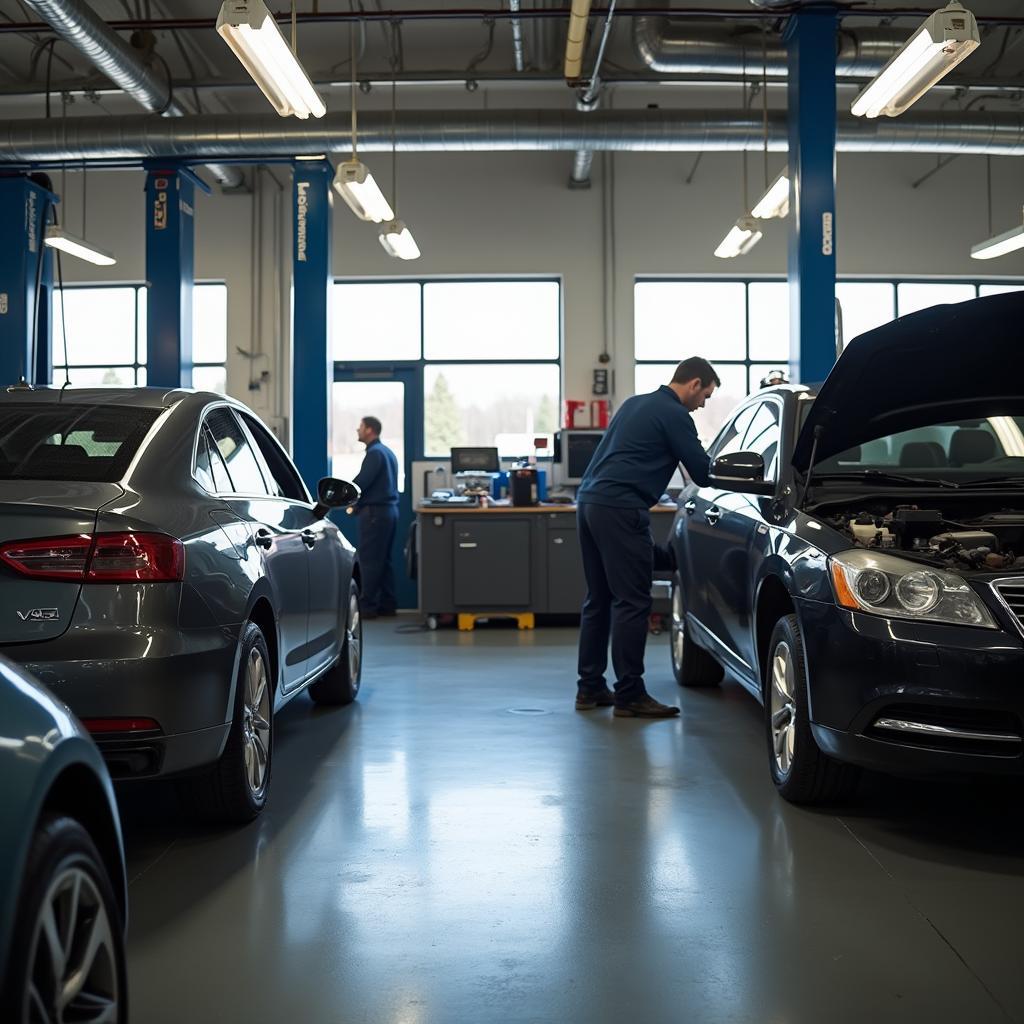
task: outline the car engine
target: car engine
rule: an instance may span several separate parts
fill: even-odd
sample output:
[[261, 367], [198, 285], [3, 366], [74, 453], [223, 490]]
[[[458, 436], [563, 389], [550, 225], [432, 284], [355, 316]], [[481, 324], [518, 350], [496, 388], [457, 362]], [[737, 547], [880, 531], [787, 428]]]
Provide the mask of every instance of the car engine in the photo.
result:
[[943, 511], [911, 505], [900, 505], [892, 508], [876, 508], [853, 512], [849, 510], [822, 518], [833, 528], [851, 538], [856, 546], [899, 553], [946, 569], [985, 571], [1024, 571], [1024, 555], [1018, 556], [1016, 552], [1024, 552], [1024, 512], [1009, 510], [975, 516], [961, 516], [955, 522]]

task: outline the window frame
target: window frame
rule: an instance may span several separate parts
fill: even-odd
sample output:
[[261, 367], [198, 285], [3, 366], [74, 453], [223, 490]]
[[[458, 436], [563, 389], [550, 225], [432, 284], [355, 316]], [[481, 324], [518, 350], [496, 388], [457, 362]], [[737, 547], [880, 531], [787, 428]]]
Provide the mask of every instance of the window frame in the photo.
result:
[[[406, 453], [407, 463], [447, 457], [426, 454], [426, 414], [425, 369], [431, 366], [471, 366], [484, 368], [510, 365], [525, 366], [557, 366], [558, 388], [556, 399], [556, 433], [559, 428], [564, 386], [565, 314], [564, 281], [562, 275], [540, 274], [473, 275], [397, 277], [335, 277], [331, 286], [378, 284], [416, 284], [419, 288], [419, 359], [389, 360], [369, 359], [365, 360], [333, 359], [334, 381], [342, 380], [344, 374], [354, 374], [357, 379], [387, 379], [383, 375], [390, 371], [411, 370], [414, 374], [417, 393], [413, 395], [414, 407], [421, 429], [412, 432], [406, 423], [406, 436], [415, 438], [415, 446]], [[557, 356], [550, 359], [528, 359], [506, 358], [489, 360], [471, 359], [428, 359], [424, 357], [426, 337], [425, 312], [425, 286], [434, 284], [525, 283], [554, 283], [558, 289]], [[332, 356], [334, 340], [332, 335], [331, 342]]]

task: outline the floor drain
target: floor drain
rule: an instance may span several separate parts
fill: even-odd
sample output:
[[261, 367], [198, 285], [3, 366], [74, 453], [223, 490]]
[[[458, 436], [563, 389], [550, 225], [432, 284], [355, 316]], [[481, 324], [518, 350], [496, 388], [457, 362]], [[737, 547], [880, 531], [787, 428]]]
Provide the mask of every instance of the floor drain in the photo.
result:
[[506, 709], [508, 713], [517, 715], [532, 716], [547, 715], [552, 714], [550, 710], [535, 708], [509, 708], [511, 709]]

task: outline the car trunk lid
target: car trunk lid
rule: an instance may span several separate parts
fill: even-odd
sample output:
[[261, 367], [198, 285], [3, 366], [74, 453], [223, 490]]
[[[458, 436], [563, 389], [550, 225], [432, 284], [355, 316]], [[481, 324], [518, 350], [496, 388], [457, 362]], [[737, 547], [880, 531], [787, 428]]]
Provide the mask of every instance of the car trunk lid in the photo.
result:
[[[9, 480], [0, 483], [0, 645], [21, 644], [51, 640], [63, 634], [70, 624], [82, 587], [82, 578], [39, 578], [39, 572], [73, 573], [77, 560], [83, 559], [96, 524], [98, 509], [125, 493], [118, 484], [63, 481]], [[62, 538], [62, 542], [46, 545], [39, 542]]]
[[798, 471], [806, 473], [817, 437], [816, 461], [827, 458], [878, 438], [934, 423], [937, 419], [950, 420], [1024, 414], [1024, 399], [1020, 387], [1024, 362], [1021, 324], [1024, 320], [1024, 291], [934, 307], [905, 316], [856, 338], [850, 343], [819, 390], [799, 434], [791, 463]]

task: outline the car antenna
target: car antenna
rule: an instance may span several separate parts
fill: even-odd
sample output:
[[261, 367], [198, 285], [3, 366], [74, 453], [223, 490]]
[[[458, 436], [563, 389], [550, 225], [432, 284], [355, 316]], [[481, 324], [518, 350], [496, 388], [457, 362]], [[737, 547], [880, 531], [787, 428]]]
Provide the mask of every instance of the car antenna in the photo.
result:
[[819, 423], [814, 427], [813, 434], [813, 440], [808, 467], [804, 480], [803, 487], [797, 504], [797, 508], [802, 506], [808, 490], [811, 477], [816, 459], [816, 455], [819, 441], [823, 433], [824, 425]]

